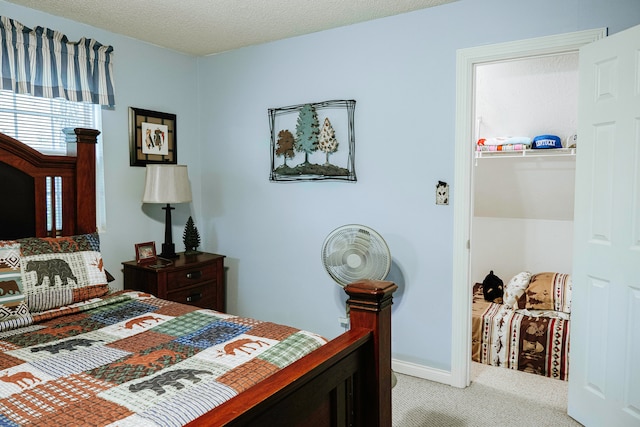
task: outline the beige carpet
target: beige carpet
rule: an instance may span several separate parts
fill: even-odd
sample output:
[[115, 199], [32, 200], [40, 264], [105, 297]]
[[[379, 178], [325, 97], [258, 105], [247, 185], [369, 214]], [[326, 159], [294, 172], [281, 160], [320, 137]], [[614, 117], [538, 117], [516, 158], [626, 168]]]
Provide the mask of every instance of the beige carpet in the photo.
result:
[[489, 427], [515, 426], [522, 427], [575, 427], [581, 425], [566, 414], [568, 383], [531, 374], [480, 364], [473, 362], [471, 368], [471, 385], [465, 389], [461, 389], [438, 383], [396, 373], [397, 383], [392, 392], [393, 404], [393, 427], [399, 427]]

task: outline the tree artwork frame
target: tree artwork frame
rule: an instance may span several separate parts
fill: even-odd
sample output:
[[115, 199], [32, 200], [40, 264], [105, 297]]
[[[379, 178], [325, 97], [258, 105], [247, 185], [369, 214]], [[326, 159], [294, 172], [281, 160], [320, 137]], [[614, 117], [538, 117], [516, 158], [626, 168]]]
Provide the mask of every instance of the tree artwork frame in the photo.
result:
[[332, 100], [318, 103], [308, 103], [268, 110], [270, 122], [271, 142], [271, 166], [270, 181], [277, 182], [330, 180], [355, 182], [357, 180], [355, 170], [355, 145], [354, 120], [355, 100]]

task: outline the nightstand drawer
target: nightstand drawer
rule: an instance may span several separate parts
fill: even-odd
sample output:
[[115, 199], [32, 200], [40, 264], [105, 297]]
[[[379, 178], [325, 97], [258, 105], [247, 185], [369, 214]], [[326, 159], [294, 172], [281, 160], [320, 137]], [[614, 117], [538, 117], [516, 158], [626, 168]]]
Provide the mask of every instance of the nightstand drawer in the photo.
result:
[[216, 307], [215, 294], [215, 289], [213, 286], [212, 282], [207, 282], [191, 287], [186, 287], [180, 290], [174, 291], [170, 291], [166, 294], [169, 300], [185, 304], [194, 305], [203, 308], [212, 308]]
[[216, 267], [213, 265], [201, 265], [195, 268], [186, 269], [174, 271], [167, 273], [167, 290], [169, 291], [186, 286], [194, 285], [206, 281], [211, 281], [215, 279]]

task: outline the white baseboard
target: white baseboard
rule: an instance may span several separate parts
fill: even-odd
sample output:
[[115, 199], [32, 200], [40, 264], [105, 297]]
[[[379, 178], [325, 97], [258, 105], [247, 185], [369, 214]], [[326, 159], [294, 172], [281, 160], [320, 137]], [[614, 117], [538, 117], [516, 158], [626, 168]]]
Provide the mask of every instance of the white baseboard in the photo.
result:
[[392, 359], [392, 370], [398, 373], [412, 376], [424, 379], [449, 385], [452, 385], [452, 379], [451, 372], [428, 367], [423, 365], [419, 365], [414, 363], [402, 361], [396, 359]]

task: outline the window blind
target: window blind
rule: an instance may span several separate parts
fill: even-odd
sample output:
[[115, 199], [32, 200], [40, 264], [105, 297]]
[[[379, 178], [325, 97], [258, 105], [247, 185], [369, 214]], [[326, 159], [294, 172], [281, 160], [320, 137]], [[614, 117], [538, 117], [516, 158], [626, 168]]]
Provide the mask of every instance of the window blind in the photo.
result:
[[[67, 155], [67, 145], [62, 128], [79, 128], [101, 129], [100, 106], [95, 104], [74, 102], [59, 98], [39, 98], [28, 95], [16, 94], [7, 90], [0, 90], [0, 132], [12, 137], [44, 154], [51, 155]], [[105, 216], [104, 175], [102, 153], [102, 139], [99, 135], [96, 150], [97, 226], [99, 231], [104, 230]], [[61, 201], [57, 200], [55, 204], [56, 208], [56, 216], [48, 215], [48, 229], [51, 230], [51, 220], [55, 217], [57, 230], [62, 227]], [[58, 186], [62, 183], [57, 180], [52, 184]], [[47, 194], [48, 202], [51, 203], [51, 194]]]
[[54, 99], [48, 98], [39, 98], [27, 95], [16, 94], [7, 90], [0, 90], [0, 131], [28, 145], [44, 154], [53, 155], [66, 155], [66, 147], [65, 136], [61, 129], [68, 127], [76, 127], [95, 128], [95, 119], [97, 107], [93, 104], [72, 102], [59, 98]]

